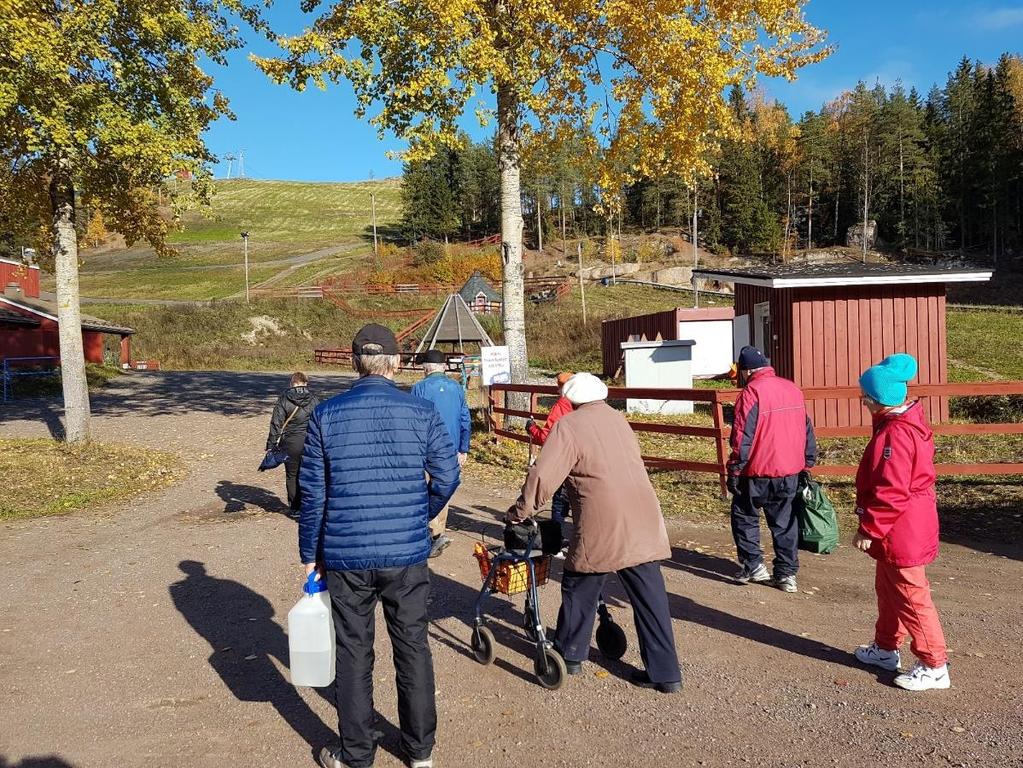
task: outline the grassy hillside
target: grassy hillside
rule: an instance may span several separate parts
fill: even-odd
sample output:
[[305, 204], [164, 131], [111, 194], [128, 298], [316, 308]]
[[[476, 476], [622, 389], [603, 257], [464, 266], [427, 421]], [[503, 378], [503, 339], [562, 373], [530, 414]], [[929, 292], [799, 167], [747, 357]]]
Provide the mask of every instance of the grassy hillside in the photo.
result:
[[[328, 301], [314, 300], [295, 301], [279, 300], [255, 301], [250, 305], [234, 300], [215, 303], [208, 307], [156, 307], [132, 305], [88, 305], [91, 313], [136, 329], [132, 350], [137, 358], [156, 358], [167, 368], [265, 369], [310, 366], [315, 348], [348, 346], [355, 331], [369, 320], [347, 314]], [[600, 320], [666, 309], [685, 303], [688, 296], [644, 287], [622, 285], [587, 290], [589, 322], [583, 326], [578, 290], [557, 304], [528, 305], [527, 322], [532, 364], [553, 370], [561, 367], [600, 370]], [[365, 297], [352, 302], [358, 310], [440, 308], [441, 297], [408, 295], [392, 297]], [[380, 320], [397, 331], [411, 323], [412, 318], [387, 318]], [[489, 331], [499, 341], [501, 334], [499, 317], [484, 318]]]
[[[202, 213], [194, 211], [185, 213], [181, 229], [169, 237], [178, 254], [160, 258], [144, 243], [128, 249], [83, 252], [81, 291], [87, 297], [205, 300], [234, 296], [244, 290], [242, 231], [249, 231], [250, 285], [281, 277], [280, 286], [295, 285], [326, 272], [359, 269], [371, 253], [372, 198], [375, 194], [378, 229], [386, 231], [400, 220], [400, 179], [385, 180], [353, 183], [312, 183], [246, 180], [219, 181], [211, 209]], [[52, 289], [52, 278], [44, 277], [44, 288]]]
[[400, 179], [348, 183], [315, 183], [247, 180], [218, 181], [210, 219], [193, 212], [184, 217], [182, 231], [172, 235], [171, 242], [178, 243], [236, 242], [241, 230], [249, 230], [251, 241], [323, 245], [329, 245], [364, 236], [371, 224], [371, 195], [375, 192], [378, 227], [392, 226], [400, 219]]
[[[248, 369], [287, 368], [310, 364], [315, 348], [347, 346], [354, 332], [367, 320], [348, 315], [327, 301], [255, 301], [250, 305], [236, 300], [216, 302], [210, 307], [156, 307], [129, 305], [88, 305], [88, 312], [137, 329], [133, 344], [136, 358], [158, 358], [165, 367]], [[545, 370], [600, 370], [600, 323], [604, 320], [691, 305], [691, 294], [668, 292], [641, 286], [620, 285], [587, 288], [588, 323], [582, 323], [581, 300], [578, 288], [558, 303], [527, 306], [527, 331], [532, 365]], [[950, 311], [948, 317], [950, 373], [953, 380], [966, 381], [1000, 378], [1023, 379], [1023, 360], [1015, 340], [1023, 336], [1023, 315], [980, 311]], [[401, 296], [397, 297], [366, 297], [355, 302], [357, 308], [367, 310], [427, 308], [441, 305], [440, 297]], [[269, 317], [281, 332], [258, 332], [252, 341], [248, 340], [257, 318]], [[487, 330], [496, 341], [501, 339], [500, 316], [483, 317]], [[409, 324], [410, 319], [392, 318], [382, 321], [397, 330]], [[728, 304], [728, 300], [702, 297], [701, 306]], [[201, 273], [207, 280], [212, 271]], [[159, 285], [152, 295], [161, 293]]]

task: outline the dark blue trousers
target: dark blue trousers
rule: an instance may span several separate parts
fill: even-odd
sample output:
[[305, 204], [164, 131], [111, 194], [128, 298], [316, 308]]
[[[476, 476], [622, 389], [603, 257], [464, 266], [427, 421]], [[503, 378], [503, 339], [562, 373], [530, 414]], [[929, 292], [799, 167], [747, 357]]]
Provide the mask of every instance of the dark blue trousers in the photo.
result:
[[760, 541], [759, 509], [763, 510], [772, 537], [774, 550], [773, 575], [777, 578], [796, 575], [798, 568], [798, 522], [793, 510], [793, 501], [797, 492], [798, 474], [779, 478], [741, 478], [738, 493], [732, 497], [731, 525], [739, 562], [749, 573], [764, 562]]
[[[678, 682], [681, 678], [666, 589], [658, 562], [650, 562], [617, 571], [617, 575], [632, 605], [642, 661], [650, 679], [657, 683]], [[583, 661], [588, 658], [598, 602], [608, 574], [576, 572], [565, 570], [562, 577], [562, 602], [555, 635], [555, 645], [567, 661]]]
[[553, 497], [551, 502], [552, 516], [552, 520], [559, 522], [563, 522], [569, 517], [569, 504], [567, 488], [567, 481], [558, 488]]
[[426, 562], [408, 567], [357, 571], [327, 571], [327, 583], [332, 603], [336, 642], [336, 702], [338, 711], [342, 762], [351, 768], [367, 768], [373, 765], [377, 744], [373, 734], [374, 712], [373, 689], [375, 617], [377, 602], [382, 603], [385, 621], [391, 643], [397, 688], [398, 715], [402, 749], [410, 759], [429, 758], [434, 747], [437, 724], [433, 662], [428, 640], [429, 571]]

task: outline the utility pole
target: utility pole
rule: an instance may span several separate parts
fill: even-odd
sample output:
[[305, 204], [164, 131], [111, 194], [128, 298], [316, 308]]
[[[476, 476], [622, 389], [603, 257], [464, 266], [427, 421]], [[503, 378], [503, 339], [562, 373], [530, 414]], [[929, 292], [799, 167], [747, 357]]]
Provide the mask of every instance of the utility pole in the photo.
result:
[[581, 241], [577, 245], [578, 271], [581, 296], [583, 324], [587, 325], [587, 315], [583, 271], [582, 250]]
[[243, 238], [244, 256], [245, 286], [245, 290], [246, 304], [250, 303], [249, 286], [249, 270], [248, 245], [249, 231], [241, 231], [241, 237]]

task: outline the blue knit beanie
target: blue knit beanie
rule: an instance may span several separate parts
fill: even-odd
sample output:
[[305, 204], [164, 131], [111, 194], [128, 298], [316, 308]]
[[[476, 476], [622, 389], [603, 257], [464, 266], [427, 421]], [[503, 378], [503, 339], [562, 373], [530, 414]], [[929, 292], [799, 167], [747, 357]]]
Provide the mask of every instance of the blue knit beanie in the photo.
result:
[[902, 405], [907, 399], [907, 383], [917, 375], [918, 367], [916, 359], [908, 354], [900, 353], [889, 356], [879, 363], [867, 369], [858, 380], [864, 395], [884, 406], [891, 407]]
[[768, 367], [770, 363], [761, 351], [757, 348], [748, 344], [742, 348], [739, 355], [737, 365], [738, 370], [755, 370], [761, 368]]

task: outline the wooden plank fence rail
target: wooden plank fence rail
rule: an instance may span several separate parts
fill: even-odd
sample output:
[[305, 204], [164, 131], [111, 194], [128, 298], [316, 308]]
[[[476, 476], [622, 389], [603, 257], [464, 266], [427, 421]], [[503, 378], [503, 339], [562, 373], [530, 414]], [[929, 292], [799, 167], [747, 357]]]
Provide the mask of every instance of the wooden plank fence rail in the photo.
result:
[[[700, 426], [629, 420], [633, 431], [713, 439], [716, 445], [716, 462], [689, 461], [665, 457], [643, 456], [644, 462], [652, 469], [701, 472], [717, 474], [724, 495], [730, 426], [724, 418], [724, 406], [735, 402], [740, 392], [736, 389], [674, 389], [609, 387], [608, 400], [643, 399], [692, 401], [709, 404], [714, 426]], [[498, 437], [529, 443], [531, 455], [535, 447], [529, 435], [504, 429], [504, 416], [544, 420], [545, 415], [538, 410], [539, 398], [559, 395], [556, 386], [500, 384], [489, 387], [488, 402], [490, 431]], [[910, 397], [976, 397], [1023, 396], [1023, 380], [919, 385], [910, 387]], [[931, 425], [937, 435], [1023, 434], [1023, 423], [946, 423]], [[1023, 475], [1023, 463], [937, 464], [936, 471], [940, 476], [959, 475]], [[847, 401], [849, 408], [862, 407], [860, 390], [854, 387], [804, 389], [807, 402], [816, 400]], [[815, 430], [818, 438], [868, 438], [872, 429], [868, 426], [822, 428]], [[825, 465], [814, 467], [814, 474], [824, 476], [852, 476], [857, 468], [852, 465]], [[507, 408], [507, 393], [525, 393], [530, 395], [529, 411]]]
[[250, 289], [250, 297], [255, 298], [286, 299], [292, 298], [297, 299], [322, 299], [324, 296], [322, 287], [318, 285], [312, 285], [310, 286], [254, 288]]

